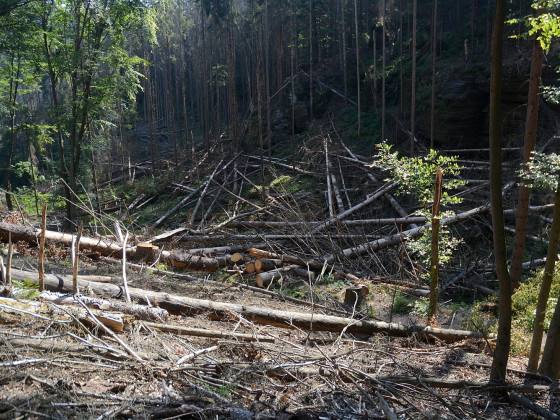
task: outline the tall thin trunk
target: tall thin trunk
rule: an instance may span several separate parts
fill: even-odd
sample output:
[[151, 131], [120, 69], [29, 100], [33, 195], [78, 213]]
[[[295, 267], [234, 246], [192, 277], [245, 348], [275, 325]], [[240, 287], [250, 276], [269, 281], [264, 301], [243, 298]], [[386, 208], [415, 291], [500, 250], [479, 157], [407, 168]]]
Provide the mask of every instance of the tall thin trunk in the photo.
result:
[[417, 30], [417, 0], [413, 0], [413, 18], [412, 41], [412, 63], [411, 86], [411, 116], [410, 139], [410, 153], [412, 157], [415, 152], [415, 130], [416, 108], [416, 52]]
[[403, 0], [400, 0], [400, 9], [399, 18], [400, 16], [399, 25], [399, 40], [400, 56], [399, 63], [400, 61], [399, 78], [399, 111], [402, 115], [403, 109], [403, 16], [404, 12], [403, 7]]
[[358, 17], [357, 0], [354, 0], [354, 9], [355, 31], [356, 57], [356, 66], [357, 100], [358, 108], [357, 106], [358, 118], [358, 136], [361, 136], [361, 102], [360, 79], [360, 66], [359, 59], [360, 61], [359, 48], [359, 40]]
[[[68, 184], [68, 169], [66, 161], [65, 153], [61, 112], [59, 107], [58, 92], [58, 78], [56, 74], [52, 60], [52, 55], [48, 35], [48, 14], [46, 13], [42, 18], [43, 40], [43, 46], [45, 54], [50, 82], [50, 86], [53, 105], [54, 110], [57, 139], [60, 156], [60, 174], [62, 179], [66, 181], [64, 184], [65, 197], [69, 202], [72, 198]], [[67, 205], [67, 217], [70, 218], [71, 214]]]
[[503, 53], [503, 38], [506, 4], [505, 0], [496, 0], [494, 24], [491, 47], [490, 110], [490, 126], [489, 131], [490, 153], [490, 183], [494, 253], [496, 268], [499, 284], [499, 309], [498, 336], [491, 370], [490, 379], [497, 382], [504, 383], [506, 376], [507, 364], [511, 342], [511, 303], [512, 287], [507, 265], [507, 254], [506, 250], [502, 191], [502, 108], [501, 104], [502, 96], [502, 81], [503, 65], [502, 61]]
[[432, 35], [432, 55], [431, 66], [432, 74], [431, 101], [430, 136], [430, 148], [434, 150], [435, 126], [435, 113], [436, 91], [436, 67], [437, 45], [437, 11], [438, 1], [434, 0], [433, 5]]
[[298, 36], [297, 32], [295, 16], [296, 14], [296, 10], [295, 1], [292, 1], [291, 25], [292, 29], [292, 35], [291, 58], [290, 62], [291, 70], [291, 124], [292, 128], [291, 133], [291, 155], [292, 165], [295, 169], [295, 99], [295, 59], [297, 44], [297, 40]]
[[[542, 341], [544, 330], [544, 324], [546, 313], [548, 300], [553, 279], [554, 271], [558, 255], [557, 251], [558, 249], [560, 234], [560, 188], [556, 189], [553, 219], [550, 232], [548, 249], [541, 287], [539, 293], [535, 314], [533, 334], [527, 369], [531, 371], [536, 371], [540, 357]], [[543, 367], [550, 363], [545, 361]], [[558, 357], [558, 353], [555, 353], [555, 357]]]
[[[539, 92], [541, 80], [543, 61], [543, 52], [540, 41], [536, 39], [533, 44], [533, 54], [531, 66], [528, 97], [523, 153], [523, 166], [528, 163], [535, 148], [537, 132], [537, 128], [539, 105]], [[525, 248], [525, 241], [527, 229], [529, 204], [530, 198], [530, 189], [525, 185], [521, 185], [519, 191], [513, 252], [511, 261], [510, 272], [512, 282], [512, 286], [515, 290], [520, 284], [522, 272], [522, 266]]]
[[265, 0], [264, 27], [265, 55], [265, 67], [266, 89], [266, 102], [267, 134], [267, 138], [268, 156], [269, 164], [271, 164], [272, 145], [271, 116], [270, 79], [269, 47], [269, 38], [268, 15], [268, 0]]
[[313, 14], [312, 8], [313, 4], [312, 0], [309, 0], [309, 26], [308, 30], [309, 42], [309, 100], [310, 118], [312, 121], [314, 117], [313, 106], [313, 47], [313, 33], [312, 31], [313, 27], [312, 23], [313, 23]]
[[168, 110], [168, 123], [170, 126], [171, 135], [174, 148], [174, 162], [177, 167], [178, 163], [179, 151], [178, 139], [177, 141], [175, 122], [175, 96], [173, 86], [172, 68], [172, 63], [171, 50], [168, 36], [165, 40], [166, 44], [166, 60], [167, 83], [166, 82], [167, 97], [166, 106]]
[[[554, 378], [560, 378], [560, 304], [557, 302], [553, 316], [549, 327], [548, 334], [539, 368], [539, 372], [544, 375]], [[560, 185], [556, 192], [554, 218], [552, 226], [547, 262], [548, 271], [545, 269], [546, 278], [548, 289], [550, 289], [555, 262], [557, 258], [558, 238], [560, 235], [560, 205]], [[545, 287], [545, 279], [543, 275], [543, 285], [539, 297], [536, 316], [540, 316], [538, 328], [542, 331], [540, 339], [534, 335], [531, 350], [531, 358], [538, 358], [542, 337], [543, 322], [547, 304], [548, 296], [544, 296], [547, 291], [542, 289]], [[530, 360], [530, 370], [534, 367], [535, 360]], [[537, 330], [537, 324], [535, 324], [535, 333]], [[549, 256], [551, 260], [549, 267]], [[541, 300], [541, 294], [543, 299]]]
[[382, 110], [382, 119], [381, 138], [384, 142], [386, 139], [386, 126], [385, 128], [386, 119], [386, 57], [386, 0], [383, 0], [382, 5], [383, 10], [382, 11], [383, 23], [382, 30], [382, 102], [381, 106]]
[[239, 145], [239, 131], [238, 112], [237, 99], [236, 78], [235, 63], [236, 57], [234, 37], [234, 27], [233, 4], [233, 0], [230, 0], [228, 22], [228, 55], [227, 59], [228, 65], [228, 91], [230, 107], [230, 112], [233, 146], [233, 153], [237, 153]]
[[346, 0], [340, 0], [341, 14], [341, 21], [342, 29], [341, 27], [342, 37], [342, 57], [343, 75], [344, 97], [345, 101], [348, 97], [347, 78], [347, 73], [346, 40], [345, 14]]
[[11, 194], [11, 184], [10, 179], [13, 155], [14, 151], [16, 134], [15, 130], [16, 114], [15, 108], [16, 108], [19, 83], [20, 73], [20, 58], [17, 59], [17, 70], [14, 78], [14, 58], [12, 55], [11, 59], [11, 63], [9, 87], [10, 119], [10, 136], [7, 166], [5, 175], [6, 187], [6, 202], [9, 211], [13, 211], [13, 206]]

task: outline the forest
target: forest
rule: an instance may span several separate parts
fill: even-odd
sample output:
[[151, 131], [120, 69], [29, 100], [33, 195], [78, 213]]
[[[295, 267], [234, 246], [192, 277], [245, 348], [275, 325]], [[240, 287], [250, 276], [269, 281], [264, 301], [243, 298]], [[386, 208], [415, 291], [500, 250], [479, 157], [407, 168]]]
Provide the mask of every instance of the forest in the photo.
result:
[[0, 0], [0, 367], [0, 418], [66, 418], [444, 419], [560, 418], [560, 271], [556, 269], [560, 236], [560, 2], [554, 0], [115, 0]]

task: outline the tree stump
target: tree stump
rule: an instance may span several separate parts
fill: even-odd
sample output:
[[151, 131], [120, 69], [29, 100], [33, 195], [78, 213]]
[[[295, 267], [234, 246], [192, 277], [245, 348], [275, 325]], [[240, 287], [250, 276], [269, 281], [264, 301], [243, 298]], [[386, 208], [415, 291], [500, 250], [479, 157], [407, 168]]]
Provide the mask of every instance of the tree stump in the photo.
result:
[[366, 295], [369, 293], [369, 289], [365, 286], [354, 286], [346, 288], [344, 299], [344, 304], [350, 308], [358, 309], [362, 304]]
[[140, 261], [151, 262], [155, 261], [155, 257], [156, 251], [160, 248], [150, 243], [139, 243], [136, 248], [136, 251], [134, 257], [134, 261]]

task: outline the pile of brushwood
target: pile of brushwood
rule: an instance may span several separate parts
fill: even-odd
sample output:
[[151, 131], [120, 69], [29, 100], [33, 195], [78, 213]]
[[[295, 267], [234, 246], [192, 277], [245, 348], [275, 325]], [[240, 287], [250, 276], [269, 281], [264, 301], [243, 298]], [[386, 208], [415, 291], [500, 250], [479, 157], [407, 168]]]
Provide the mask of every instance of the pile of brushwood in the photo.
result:
[[[163, 169], [154, 187], [133, 189], [150, 177], [147, 163], [141, 166], [146, 175], [129, 186], [134, 171], [115, 175], [108, 183], [125, 198], [116, 202], [98, 197], [92, 208], [82, 207], [87, 227], [61, 233], [52, 212], [42, 222], [22, 212], [2, 214], [0, 237], [7, 248], [1, 266], [4, 297], [0, 299], [1, 367], [0, 415], [4, 417], [169, 418], [525, 418], [532, 414], [555, 419], [560, 414], [555, 383], [525, 370], [525, 357], [510, 357], [507, 385], [500, 389], [487, 385], [495, 336], [480, 325], [458, 325], [455, 312], [441, 310], [430, 326], [419, 313], [399, 317], [393, 310], [397, 294], [427, 298], [426, 268], [411, 245], [431, 228], [414, 197], [399, 194], [399, 185], [370, 159], [354, 154], [331, 128], [302, 146], [299, 155], [282, 160], [250, 155], [222, 156], [215, 150], [200, 156], [192, 170]], [[476, 157], [461, 159], [463, 184], [456, 194], [464, 199], [452, 213], [444, 213], [440, 224], [456, 239], [454, 256], [440, 268], [440, 293], [447, 298], [475, 299], [481, 295], [495, 295], [490, 230], [486, 150], [471, 150]], [[514, 207], [514, 182], [504, 188], [505, 202]], [[552, 209], [545, 199], [531, 211], [545, 215]], [[533, 227], [537, 233], [548, 220], [543, 215]]]

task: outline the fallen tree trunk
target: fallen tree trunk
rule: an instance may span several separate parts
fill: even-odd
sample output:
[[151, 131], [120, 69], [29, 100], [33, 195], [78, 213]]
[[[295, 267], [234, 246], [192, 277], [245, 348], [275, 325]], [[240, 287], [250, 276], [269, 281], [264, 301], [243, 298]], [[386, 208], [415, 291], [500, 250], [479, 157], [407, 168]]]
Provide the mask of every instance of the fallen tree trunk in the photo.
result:
[[[172, 313], [191, 315], [202, 313], [208, 313], [211, 319], [231, 319], [232, 313], [237, 313], [247, 320], [260, 324], [291, 329], [301, 329], [311, 331], [329, 331], [333, 332], [370, 335], [382, 333], [394, 336], [408, 336], [416, 334], [424, 338], [432, 336], [444, 341], [457, 341], [469, 338], [484, 338], [483, 333], [461, 330], [450, 330], [441, 328], [404, 325], [379, 321], [362, 320], [312, 313], [303, 313], [274, 310], [268, 308], [247, 306], [238, 304], [218, 302], [173, 295], [166, 293], [149, 291], [135, 288], [129, 288], [131, 298], [141, 301], [147, 299]], [[123, 297], [123, 287], [106, 283], [80, 282], [81, 290], [89, 290], [98, 295], [113, 297]], [[47, 289], [62, 292], [68, 292], [72, 290], [72, 284], [71, 279], [52, 275], [45, 275], [45, 285]], [[38, 284], [38, 273], [14, 270], [14, 278], [23, 280], [28, 279]]]
[[[89, 307], [107, 311], [114, 311], [121, 312], [125, 314], [134, 315], [137, 319], [149, 321], [156, 321], [154, 320], [164, 321], [168, 319], [169, 315], [167, 310], [157, 307], [149, 307], [145, 305], [133, 304], [129, 304], [119, 301], [112, 301], [96, 298], [84, 296], [79, 297], [83, 303]], [[59, 295], [48, 292], [45, 292], [40, 295], [41, 299], [55, 303], [58, 305], [64, 305], [77, 304], [73, 296], [63, 295]]]
[[[172, 265], [178, 267], [182, 267], [199, 271], [208, 271], [212, 272], [217, 271], [219, 265], [217, 260], [200, 256], [196, 256], [188, 253], [179, 251], [175, 252], [163, 251], [160, 256]], [[38, 241], [41, 230], [19, 224], [12, 224], [0, 222], [0, 238], [8, 242], [10, 234], [13, 242], [24, 241], [33, 243]], [[81, 237], [79, 243], [80, 249], [87, 249], [105, 255], [119, 257], [122, 255], [122, 245], [116, 242], [99, 238]], [[45, 236], [46, 240], [71, 246], [74, 235], [51, 231], [45, 231]], [[137, 247], [127, 247], [126, 254], [132, 257], [136, 254]]]
[[[0, 222], [0, 238], [5, 241], [8, 241], [11, 232], [13, 242], [22, 241], [34, 243], [38, 241], [41, 230], [39, 229], [19, 224], [13, 224]], [[89, 249], [95, 252], [99, 252], [103, 255], [122, 254], [122, 245], [116, 242], [102, 238], [81, 237], [79, 245], [81, 249]], [[45, 240], [52, 241], [70, 246], [75, 235], [45, 230]], [[127, 247], [127, 253], [131, 253], [135, 250], [131, 247]]]
[[150, 322], [142, 322], [141, 324], [147, 327], [158, 330], [162, 332], [167, 332], [179, 335], [185, 335], [207, 337], [225, 339], [236, 339], [241, 341], [254, 342], [275, 342], [274, 338], [267, 336], [253, 334], [239, 333], [227, 331], [192, 328], [180, 326]]

